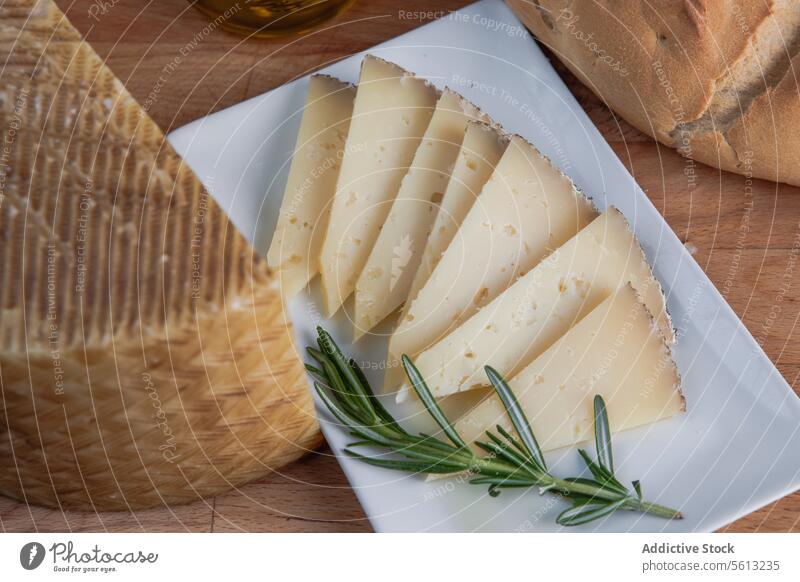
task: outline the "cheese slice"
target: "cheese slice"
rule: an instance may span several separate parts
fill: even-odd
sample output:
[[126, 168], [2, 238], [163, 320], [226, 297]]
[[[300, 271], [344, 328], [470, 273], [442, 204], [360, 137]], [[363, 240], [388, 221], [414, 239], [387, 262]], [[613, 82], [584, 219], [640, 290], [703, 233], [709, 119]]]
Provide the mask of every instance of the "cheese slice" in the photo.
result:
[[319, 270], [319, 256], [330, 212], [330, 204], [334, 195], [352, 111], [355, 88], [335, 78], [323, 75], [315, 75], [310, 78], [306, 102], [276, 229], [267, 256], [268, 265], [277, 272], [284, 297], [290, 298], [306, 286]]
[[424, 249], [399, 320], [404, 318], [420, 288], [425, 284], [455, 235], [459, 227], [495, 168], [508, 143], [508, 136], [497, 126], [471, 121], [468, 125], [453, 171]]
[[[685, 410], [685, 403], [680, 387], [680, 379], [668, 344], [647, 309], [630, 285], [626, 285], [604, 301], [508, 383], [528, 418], [542, 450], [551, 450], [587, 440], [594, 434], [593, 399], [598, 394], [605, 398], [611, 429], [615, 432], [654, 422]], [[512, 426], [498, 397], [493, 394], [456, 423], [456, 428], [468, 444], [483, 438], [485, 431], [499, 425], [512, 432]]]
[[468, 120], [486, 119], [478, 108], [450, 90], [445, 89], [438, 101], [431, 121], [416, 152], [411, 166], [403, 179], [398, 193], [365, 266], [356, 283], [355, 318], [355, 337], [365, 333], [391, 313], [405, 301], [438, 208], [443, 197], [465, 133]]
[[[571, 238], [598, 214], [592, 204], [577, 191], [571, 181], [556, 168], [533, 147], [518, 136], [514, 136], [489, 180], [427, 282], [422, 288], [390, 340], [388, 362], [395, 363], [403, 353], [413, 357], [445, 336], [509, 286], [519, 276], [530, 270], [550, 252]], [[386, 377], [390, 385], [403, 377], [393, 372]], [[398, 370], [398, 366], [390, 365], [389, 370]]]
[[352, 117], [326, 235], [320, 257], [321, 278], [326, 312], [330, 316], [336, 312], [352, 292], [396, 196], [402, 179], [408, 169], [433, 113], [437, 97], [437, 90], [425, 81], [412, 75], [396, 65], [367, 54], [363, 61]]
[[505, 377], [512, 377], [539, 355], [607, 297], [626, 284], [631, 284], [641, 296], [649, 311], [655, 314], [660, 332], [671, 342], [674, 336], [660, 285], [654, 277], [641, 249], [622, 214], [614, 208], [610, 208], [458, 328], [416, 358], [415, 363], [437, 397], [489, 384], [483, 368], [489, 364]]

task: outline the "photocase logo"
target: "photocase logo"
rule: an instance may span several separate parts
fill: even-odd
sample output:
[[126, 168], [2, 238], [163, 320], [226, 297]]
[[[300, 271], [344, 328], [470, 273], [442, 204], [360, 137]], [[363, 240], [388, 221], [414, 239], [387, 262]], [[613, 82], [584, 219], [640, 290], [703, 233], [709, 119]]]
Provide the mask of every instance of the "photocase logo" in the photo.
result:
[[43, 545], [37, 542], [29, 542], [23, 546], [20, 552], [20, 562], [23, 568], [27, 570], [33, 570], [40, 566], [45, 557], [45, 549]]
[[393, 256], [391, 262], [390, 291], [392, 291], [400, 278], [404, 270], [412, 256], [412, 239], [406, 234], [401, 239], [400, 243], [393, 250]]

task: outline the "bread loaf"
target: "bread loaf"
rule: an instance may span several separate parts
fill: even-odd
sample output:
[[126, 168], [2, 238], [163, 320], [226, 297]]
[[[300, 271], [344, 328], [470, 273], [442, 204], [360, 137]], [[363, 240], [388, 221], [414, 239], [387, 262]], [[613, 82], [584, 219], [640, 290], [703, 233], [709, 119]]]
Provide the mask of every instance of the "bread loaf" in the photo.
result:
[[130, 509], [192, 501], [240, 485], [295, 459], [320, 442], [313, 407], [273, 275], [171, 147], [158, 128], [50, 0], [7, 0], [0, 5], [0, 129], [3, 133], [0, 178], [0, 493], [32, 503], [89, 510]]
[[800, 85], [800, 4], [794, 0], [674, 0], [598, 2], [573, 2], [565, 0], [508, 0], [509, 5], [543, 45], [544, 44], [584, 83], [628, 122], [684, 155], [722, 169], [756, 177], [800, 185], [800, 167], [796, 162], [800, 149]]

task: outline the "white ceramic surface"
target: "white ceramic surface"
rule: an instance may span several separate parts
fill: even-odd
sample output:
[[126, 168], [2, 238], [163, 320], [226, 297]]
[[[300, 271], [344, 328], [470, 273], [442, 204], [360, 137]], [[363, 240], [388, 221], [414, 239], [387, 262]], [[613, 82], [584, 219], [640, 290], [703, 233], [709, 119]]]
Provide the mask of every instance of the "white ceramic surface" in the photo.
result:
[[[570, 531], [711, 531], [800, 487], [800, 401], [633, 180], [511, 11], [500, 0], [485, 0], [369, 50], [443, 86], [449, 86], [465, 95], [510, 131], [522, 134], [558, 165], [602, 208], [611, 203], [621, 209], [633, 226], [668, 296], [668, 303], [679, 337], [675, 354], [683, 377], [688, 413], [648, 427], [614, 436], [618, 472], [625, 480], [640, 479], [647, 499], [683, 509], [686, 519], [670, 522], [634, 514], [621, 514]], [[264, 255], [277, 218], [308, 79], [303, 78], [180, 128], [168, 137], [243, 232]], [[507, 492], [491, 499], [484, 488], [447, 481], [428, 483], [421, 477], [374, 468], [340, 456], [339, 460], [376, 531], [557, 531], [554, 519], [566, 504], [549, 496], [541, 497], [534, 491]], [[385, 353], [385, 340], [370, 338], [350, 347], [351, 327], [342, 313], [331, 322], [320, 319], [319, 297], [313, 289], [294, 300], [289, 309], [300, 346], [313, 343], [315, 325], [322, 322], [349, 352], [368, 367], [378, 368]], [[575, 449], [548, 455], [552, 467], [561, 475], [576, 475], [581, 466]], [[361, 55], [355, 55], [323, 71], [355, 83]], [[336, 452], [351, 439], [322, 412], [324, 434]], [[415, 414], [414, 404], [399, 409], [390, 401], [386, 405], [404, 417]], [[381, 385], [381, 370], [366, 371], [376, 387]]]

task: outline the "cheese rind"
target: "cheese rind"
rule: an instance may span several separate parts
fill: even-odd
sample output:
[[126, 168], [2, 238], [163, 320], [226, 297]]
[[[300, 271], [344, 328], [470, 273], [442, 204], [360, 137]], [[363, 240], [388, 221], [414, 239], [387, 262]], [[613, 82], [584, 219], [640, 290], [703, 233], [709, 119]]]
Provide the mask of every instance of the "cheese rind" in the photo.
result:
[[402, 180], [399, 191], [356, 285], [355, 316], [355, 333], [357, 337], [368, 331], [402, 304], [406, 299], [440, 203], [444, 195], [469, 120], [486, 119], [478, 108], [452, 91], [445, 89], [439, 99], [430, 123], [416, 152], [410, 168]]
[[[556, 168], [531, 145], [518, 136], [514, 136], [478, 199], [471, 209], [428, 281], [421, 289], [389, 343], [389, 359], [394, 363], [403, 353], [413, 357], [445, 336], [509, 286], [519, 276], [530, 270], [550, 252], [568, 240], [598, 214], [591, 203], [577, 191], [571, 181]], [[393, 375], [388, 381], [393, 382], [398, 379]]]
[[489, 384], [483, 368], [489, 364], [505, 377], [513, 377], [605, 299], [626, 284], [631, 284], [642, 297], [649, 311], [655, 314], [660, 331], [670, 343], [674, 337], [660, 285], [654, 277], [642, 250], [621, 213], [612, 207], [540, 263], [449, 335], [417, 356], [415, 364], [437, 397]]
[[320, 258], [321, 279], [326, 312], [329, 316], [334, 314], [352, 292], [398, 191], [402, 177], [406, 172], [433, 113], [437, 97], [437, 90], [425, 81], [386, 61], [367, 55], [363, 61], [354, 107], [329, 223]]
[[[550, 450], [575, 444], [589, 439], [593, 433], [593, 398], [599, 394], [605, 400], [611, 429], [615, 432], [654, 422], [685, 410], [685, 402], [680, 389], [680, 379], [668, 344], [646, 308], [630, 285], [626, 285], [603, 302], [508, 383], [529, 420], [542, 450]], [[456, 423], [457, 432], [469, 443], [484, 437], [484, 432], [498, 425], [514, 432], [502, 404], [496, 395], [492, 395]]]
[[426, 283], [482, 189], [494, 170], [508, 143], [508, 137], [499, 127], [471, 120], [468, 126], [451, 176], [425, 246], [401, 315], [399, 319], [403, 319], [422, 286]]
[[326, 230], [332, 201], [335, 191], [352, 111], [355, 88], [351, 85], [326, 75], [315, 75], [310, 78], [306, 102], [276, 229], [267, 256], [268, 266], [277, 271], [283, 296], [288, 299], [301, 290], [319, 272], [319, 256]]

